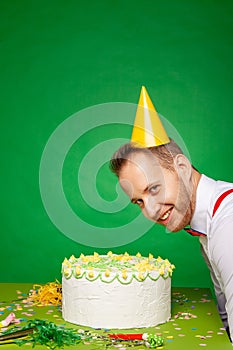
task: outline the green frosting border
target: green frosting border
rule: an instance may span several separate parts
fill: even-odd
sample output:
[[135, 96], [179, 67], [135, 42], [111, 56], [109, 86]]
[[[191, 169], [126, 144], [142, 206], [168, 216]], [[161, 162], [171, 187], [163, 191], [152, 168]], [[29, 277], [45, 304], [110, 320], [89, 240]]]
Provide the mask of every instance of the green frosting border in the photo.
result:
[[158, 277], [154, 278], [149, 274], [151, 273], [147, 273], [143, 279], [138, 278], [138, 276], [134, 273], [129, 273], [131, 274], [130, 278], [128, 278], [125, 280], [121, 278], [117, 272], [113, 277], [108, 280], [104, 278], [103, 277], [103, 272], [101, 272], [97, 273], [94, 277], [89, 277], [88, 275], [88, 271], [84, 271], [79, 275], [78, 276], [74, 270], [75, 268], [65, 268], [66, 270], [68, 269], [71, 271], [70, 272], [67, 276], [64, 272], [63, 268], [62, 274], [64, 278], [68, 280], [69, 279], [73, 277], [78, 280], [80, 280], [84, 278], [90, 282], [97, 281], [95, 280], [99, 279], [104, 283], [111, 283], [115, 280], [117, 280], [122, 284], [127, 285], [131, 283], [132, 283], [133, 279], [134, 279], [140, 283], [145, 281], [148, 278], [153, 281], [155, 282], [156, 281], [161, 277], [166, 280], [166, 279], [171, 278], [171, 276], [168, 272], [166, 275], [160, 275], [158, 272]]

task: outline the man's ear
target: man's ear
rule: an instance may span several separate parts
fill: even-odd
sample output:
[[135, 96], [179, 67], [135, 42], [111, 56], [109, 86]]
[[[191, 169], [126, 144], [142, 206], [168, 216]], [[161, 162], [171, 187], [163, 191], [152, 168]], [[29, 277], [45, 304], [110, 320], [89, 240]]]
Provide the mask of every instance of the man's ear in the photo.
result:
[[185, 155], [181, 154], [179, 154], [175, 156], [174, 161], [174, 166], [179, 176], [180, 176], [188, 181], [191, 179], [192, 171], [192, 166], [190, 162]]

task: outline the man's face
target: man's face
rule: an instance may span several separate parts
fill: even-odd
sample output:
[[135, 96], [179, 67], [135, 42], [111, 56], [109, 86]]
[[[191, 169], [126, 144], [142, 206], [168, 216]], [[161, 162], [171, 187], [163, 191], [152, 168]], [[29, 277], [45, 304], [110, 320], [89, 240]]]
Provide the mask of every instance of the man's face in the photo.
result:
[[194, 205], [191, 200], [192, 186], [190, 176], [190, 169], [191, 165], [182, 154], [174, 158], [175, 167], [174, 171], [163, 168], [152, 154], [145, 154], [140, 152], [131, 155], [130, 159], [122, 168], [120, 172], [119, 179], [120, 184], [124, 191], [129, 197], [132, 203], [139, 205], [145, 217], [155, 222], [164, 226], [170, 231], [176, 232], [182, 229], [189, 224], [194, 210]]

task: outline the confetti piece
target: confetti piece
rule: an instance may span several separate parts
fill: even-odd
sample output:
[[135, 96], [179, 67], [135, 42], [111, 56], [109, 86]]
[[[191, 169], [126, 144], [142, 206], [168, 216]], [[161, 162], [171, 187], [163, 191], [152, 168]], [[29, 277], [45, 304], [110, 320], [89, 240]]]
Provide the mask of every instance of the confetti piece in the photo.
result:
[[175, 330], [181, 330], [181, 328], [177, 327], [176, 326]]
[[193, 328], [195, 327], [191, 328], [193, 330], [197, 330], [197, 328]]
[[199, 301], [202, 303], [208, 303], [212, 300], [208, 299], [205, 299], [203, 298]]
[[193, 314], [186, 312], [179, 312], [175, 315], [175, 319], [188, 319], [186, 320], [193, 318], [197, 318], [197, 316]]
[[20, 320], [19, 319], [15, 319], [14, 322], [15, 324], [19, 324], [20, 322]]
[[210, 330], [206, 332], [209, 334], [212, 334], [213, 332], [214, 331]]
[[165, 338], [169, 339], [173, 339], [175, 337], [171, 336], [168, 336]]
[[9, 314], [5, 319], [0, 322], [0, 328], [1, 326], [5, 327], [11, 324], [12, 322], [13, 324], [15, 319], [15, 315], [13, 312]]
[[198, 344], [203, 347], [203, 346], [207, 346], [207, 344], [201, 343], [202, 344]]
[[186, 336], [183, 334], [178, 334], [178, 336], [182, 337]]
[[218, 335], [223, 335], [225, 333], [221, 332], [217, 332]]

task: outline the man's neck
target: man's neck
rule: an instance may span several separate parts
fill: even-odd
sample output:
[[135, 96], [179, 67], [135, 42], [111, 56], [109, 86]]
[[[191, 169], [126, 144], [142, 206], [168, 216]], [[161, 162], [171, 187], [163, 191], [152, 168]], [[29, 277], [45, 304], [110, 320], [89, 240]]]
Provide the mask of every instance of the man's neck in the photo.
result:
[[193, 216], [196, 204], [196, 198], [197, 188], [201, 178], [201, 174], [195, 169], [193, 169], [192, 174], [192, 187], [193, 185], [192, 194], [192, 200], [191, 198], [192, 204], [191, 203], [192, 216]]

